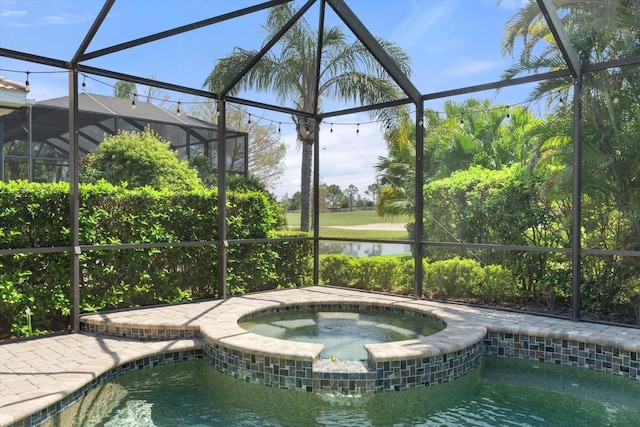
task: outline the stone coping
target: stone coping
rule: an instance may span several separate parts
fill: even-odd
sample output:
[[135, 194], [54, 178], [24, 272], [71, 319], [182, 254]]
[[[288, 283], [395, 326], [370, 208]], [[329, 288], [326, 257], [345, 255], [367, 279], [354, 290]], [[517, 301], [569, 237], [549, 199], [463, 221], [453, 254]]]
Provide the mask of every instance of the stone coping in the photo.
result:
[[[421, 313], [445, 323], [445, 329], [432, 335], [410, 340], [365, 345], [371, 360], [378, 362], [393, 360], [411, 359], [455, 352], [469, 347], [481, 341], [487, 335], [487, 328], [480, 323], [468, 321], [464, 316], [445, 308], [445, 304], [416, 304], [414, 300], [405, 297], [370, 293], [338, 288], [320, 287], [302, 288], [263, 292], [228, 298], [224, 301], [211, 301], [181, 305], [185, 309], [190, 309], [202, 315], [193, 316], [193, 311], [188, 317], [163, 315], [162, 311], [174, 311], [172, 307], [161, 307], [122, 312], [105, 313], [86, 315], [81, 318], [82, 324], [109, 327], [102, 330], [88, 329], [100, 333], [118, 330], [123, 332], [123, 336], [131, 336], [145, 329], [164, 329], [168, 335], [173, 330], [197, 330], [205, 342], [222, 345], [229, 349], [272, 357], [310, 361], [316, 360], [324, 348], [322, 344], [296, 342], [267, 337], [249, 332], [238, 325], [240, 321], [259, 312], [267, 312], [286, 307], [327, 308], [334, 308], [348, 304], [359, 306], [364, 305], [393, 308]], [[151, 309], [155, 315], [149, 316]], [[149, 337], [155, 334], [147, 333]]]
[[[29, 425], [21, 421], [74, 393], [114, 367], [152, 355], [203, 348], [202, 336], [245, 347], [247, 338], [257, 338], [241, 328], [233, 320], [267, 307], [314, 303], [346, 303], [353, 302], [401, 307], [416, 311], [423, 310], [447, 322], [447, 328], [423, 341], [367, 345], [371, 354], [381, 359], [398, 357], [400, 352], [405, 355], [441, 351], [440, 346], [463, 347], [485, 328], [488, 337], [492, 334], [503, 334], [505, 339], [533, 337], [555, 343], [558, 348], [566, 341], [571, 348], [576, 343], [586, 343], [613, 353], [624, 351], [626, 360], [637, 365], [640, 361], [640, 329], [546, 317], [538, 315], [422, 300], [323, 286], [270, 291], [217, 300], [84, 315], [81, 319], [82, 328], [89, 331], [102, 329], [108, 332], [99, 336], [90, 333], [72, 334], [0, 344], [0, 426], [15, 425]], [[278, 340], [255, 345], [269, 354], [293, 354], [307, 359], [318, 355], [318, 348], [307, 347], [305, 351], [281, 346], [289, 341]], [[632, 367], [634, 378], [640, 380], [639, 370]], [[440, 343], [447, 332], [457, 332], [448, 336], [447, 343]], [[192, 338], [166, 339], [173, 336]], [[489, 344], [485, 340], [485, 354]]]
[[414, 311], [427, 313], [444, 321], [447, 325], [446, 329], [419, 341], [422, 343], [410, 342], [372, 344], [367, 346], [378, 356], [384, 358], [384, 351], [395, 352], [402, 348], [414, 356], [417, 351], [437, 351], [442, 346], [455, 351], [468, 346], [468, 340], [474, 341], [484, 328], [487, 332], [500, 332], [568, 340], [614, 347], [635, 352], [640, 351], [640, 329], [587, 322], [573, 322], [569, 320], [538, 315], [424, 300], [416, 300], [406, 297], [372, 293], [356, 290], [323, 286], [310, 287], [261, 292], [231, 297], [225, 300], [215, 300], [149, 308], [82, 315], [81, 320], [82, 326], [92, 331], [99, 327], [122, 330], [121, 334], [109, 333], [113, 335], [131, 337], [130, 330], [190, 331], [209, 340], [217, 340], [240, 350], [255, 342], [255, 350], [271, 355], [283, 355], [308, 359], [319, 353], [317, 345], [300, 345], [301, 352], [284, 344], [291, 342], [260, 336], [244, 330], [237, 324], [237, 320], [259, 311], [302, 304], [366, 304], [401, 308]]
[[[135, 341], [112, 337], [103, 337], [85, 334], [67, 334], [58, 336], [17, 342], [0, 345], [0, 426], [23, 425], [38, 425], [38, 421], [59, 412], [83, 395], [77, 391], [87, 388], [87, 392], [99, 384], [92, 385], [104, 375], [130, 363], [165, 354], [184, 352], [203, 349], [201, 340], [185, 340], [146, 342]], [[36, 420], [29, 420], [33, 415]]]

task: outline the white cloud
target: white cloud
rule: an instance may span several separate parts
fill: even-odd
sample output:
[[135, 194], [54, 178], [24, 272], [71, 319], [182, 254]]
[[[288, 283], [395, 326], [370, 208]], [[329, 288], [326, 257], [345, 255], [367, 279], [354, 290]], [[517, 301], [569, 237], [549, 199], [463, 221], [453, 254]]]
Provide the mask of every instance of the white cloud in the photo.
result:
[[410, 49], [420, 43], [423, 43], [425, 39], [425, 34], [432, 26], [440, 21], [442, 15], [451, 7], [451, 3], [444, 2], [434, 9], [429, 9], [429, 3], [413, 1], [412, 4], [412, 11], [406, 14], [406, 19], [397, 26], [397, 29], [392, 36], [391, 39], [406, 49]]
[[[352, 184], [356, 186], [362, 196], [369, 185], [375, 182], [375, 173], [374, 166], [380, 156], [387, 155], [386, 144], [383, 139], [379, 124], [375, 123], [362, 124], [357, 126], [358, 121], [369, 122], [368, 118], [364, 116], [337, 117], [331, 133], [332, 127], [329, 120], [321, 125], [320, 140], [320, 182], [329, 185], [335, 184], [344, 189]], [[290, 196], [300, 190], [301, 151], [298, 149], [295, 135], [291, 133], [282, 137], [288, 147], [285, 159], [285, 174], [275, 193], [279, 198], [286, 193]]]
[[471, 75], [478, 74], [494, 69], [501, 69], [502, 65], [500, 62], [491, 61], [487, 60], [478, 60], [464, 61], [460, 60], [454, 67], [447, 68], [444, 73], [449, 75], [458, 76], [466, 76]]
[[527, 0], [501, 0], [497, 3], [499, 7], [502, 7], [508, 10], [517, 10], [526, 7], [529, 1]]
[[27, 14], [27, 10], [1, 10], [0, 13], [0, 17], [10, 17], [23, 16]]
[[41, 22], [44, 24], [60, 25], [68, 23], [70, 21], [67, 17], [61, 16], [52, 15], [48, 16], [45, 16], [41, 18]]

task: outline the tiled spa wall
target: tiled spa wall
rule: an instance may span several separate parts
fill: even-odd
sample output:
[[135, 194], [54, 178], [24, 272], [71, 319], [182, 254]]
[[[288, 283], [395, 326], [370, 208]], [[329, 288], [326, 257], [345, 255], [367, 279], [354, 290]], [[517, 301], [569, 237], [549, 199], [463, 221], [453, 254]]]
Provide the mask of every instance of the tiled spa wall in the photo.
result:
[[540, 337], [500, 332], [489, 332], [484, 340], [484, 353], [487, 355], [537, 360], [543, 362], [574, 366], [599, 371], [608, 372], [635, 380], [640, 380], [640, 352], [626, 350], [611, 346], [581, 342], [570, 340], [547, 337]]
[[202, 338], [198, 329], [168, 329], [163, 327], [153, 326], [149, 326], [144, 328], [138, 327], [126, 327], [104, 323], [96, 324], [84, 321], [80, 318], [80, 327], [81, 331], [100, 335], [104, 335], [134, 339], [140, 341], [158, 341], [182, 339]]
[[458, 351], [435, 356], [416, 359], [400, 360], [374, 363], [378, 382], [376, 391], [394, 391], [444, 383], [461, 377], [468, 373], [480, 364], [483, 354], [482, 341], [469, 347]]
[[358, 394], [408, 389], [442, 383], [461, 377], [479, 365], [483, 354], [481, 342], [463, 350], [431, 357], [380, 362], [370, 361], [354, 362], [307, 361], [278, 358], [252, 354], [229, 349], [217, 344], [204, 342], [204, 356], [208, 363], [223, 373], [244, 381], [277, 388], [311, 392], [339, 392], [343, 394]]

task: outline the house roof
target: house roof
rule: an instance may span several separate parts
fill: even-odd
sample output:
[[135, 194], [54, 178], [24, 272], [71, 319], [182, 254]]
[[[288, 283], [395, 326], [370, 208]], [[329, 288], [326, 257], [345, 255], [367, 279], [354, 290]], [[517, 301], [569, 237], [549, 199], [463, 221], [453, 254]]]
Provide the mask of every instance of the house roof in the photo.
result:
[[0, 75], [0, 89], [2, 90], [20, 92], [24, 93], [28, 93], [30, 89], [24, 84], [14, 81]]
[[[177, 112], [165, 109], [151, 103], [141, 101], [137, 98], [134, 109], [131, 99], [127, 99], [95, 94], [85, 93], [78, 94], [78, 103], [79, 111], [123, 117], [153, 122], [165, 123], [180, 126], [203, 127], [217, 129], [217, 125], [185, 115], [178, 115]], [[38, 102], [34, 105], [38, 106], [65, 109], [69, 109], [69, 97], [61, 97]]]

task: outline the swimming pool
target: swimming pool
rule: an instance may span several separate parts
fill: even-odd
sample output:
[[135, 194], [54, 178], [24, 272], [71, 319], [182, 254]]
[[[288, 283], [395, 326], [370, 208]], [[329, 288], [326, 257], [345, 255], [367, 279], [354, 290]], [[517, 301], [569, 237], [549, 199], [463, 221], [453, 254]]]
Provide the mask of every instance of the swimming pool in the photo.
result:
[[[203, 359], [211, 367], [232, 377], [233, 381], [254, 383], [264, 386], [266, 390], [283, 389], [308, 392], [303, 394], [329, 396], [336, 394], [356, 395], [384, 391], [392, 395], [438, 383], [434, 389], [474, 371], [483, 358], [491, 356], [530, 360], [542, 365], [553, 364], [572, 366], [587, 371], [602, 371], [608, 375], [635, 383], [640, 380], [640, 330], [636, 329], [558, 319], [526, 314], [420, 300], [328, 287], [311, 287], [266, 292], [227, 299], [86, 315], [81, 318], [82, 333], [6, 345], [5, 357], [0, 360], [3, 377], [22, 387], [3, 391], [2, 396], [8, 404], [0, 407], [0, 425], [7, 420], [34, 426], [62, 411], [90, 391], [127, 372], [179, 361]], [[354, 373], [355, 377], [368, 376], [360, 386], [345, 378], [345, 371], [331, 363], [326, 366], [316, 366], [322, 345], [263, 337], [243, 330], [237, 323], [239, 319], [267, 311], [307, 309], [311, 305], [322, 309], [384, 307], [393, 310], [407, 310], [441, 319], [447, 324], [445, 330], [421, 339], [367, 345], [376, 362], [375, 370]], [[47, 355], [47, 365], [35, 366], [22, 364], [25, 350]], [[39, 384], [34, 387], [27, 380], [34, 370], [39, 373]], [[29, 398], [24, 400], [17, 391], [30, 387]], [[51, 373], [51, 366], [56, 363], [63, 367]]]
[[307, 426], [311, 425], [330, 426], [439, 426], [443, 425], [468, 426], [637, 426], [640, 422], [640, 383], [600, 372], [528, 361], [491, 357], [485, 357], [481, 365], [466, 376], [445, 384], [395, 393], [384, 393], [349, 396], [337, 394], [307, 393], [269, 388], [236, 380], [213, 369], [201, 361], [176, 363], [132, 372], [101, 386], [48, 425], [121, 427], [132, 426]]
[[[421, 300], [323, 286], [272, 291], [230, 298], [224, 301], [210, 301], [170, 307], [158, 307], [131, 311], [82, 316], [81, 323], [82, 329], [93, 333], [152, 341], [187, 335], [201, 340], [204, 359], [213, 367], [234, 378], [271, 387], [313, 392], [334, 390], [343, 393], [364, 393], [402, 390], [442, 383], [460, 378], [477, 367], [484, 355], [496, 355], [576, 366], [610, 373], [639, 380], [638, 369], [640, 362], [640, 335], [634, 330], [593, 324], [569, 322], [564, 320]], [[320, 356], [324, 345], [272, 338], [252, 333], [240, 327], [239, 322], [267, 314], [281, 314], [312, 309], [323, 311], [352, 311], [364, 313], [374, 310], [388, 310], [396, 314], [409, 313], [437, 320], [446, 325], [443, 330], [429, 336], [395, 342], [366, 344], [368, 358], [365, 364], [326, 363]]]

